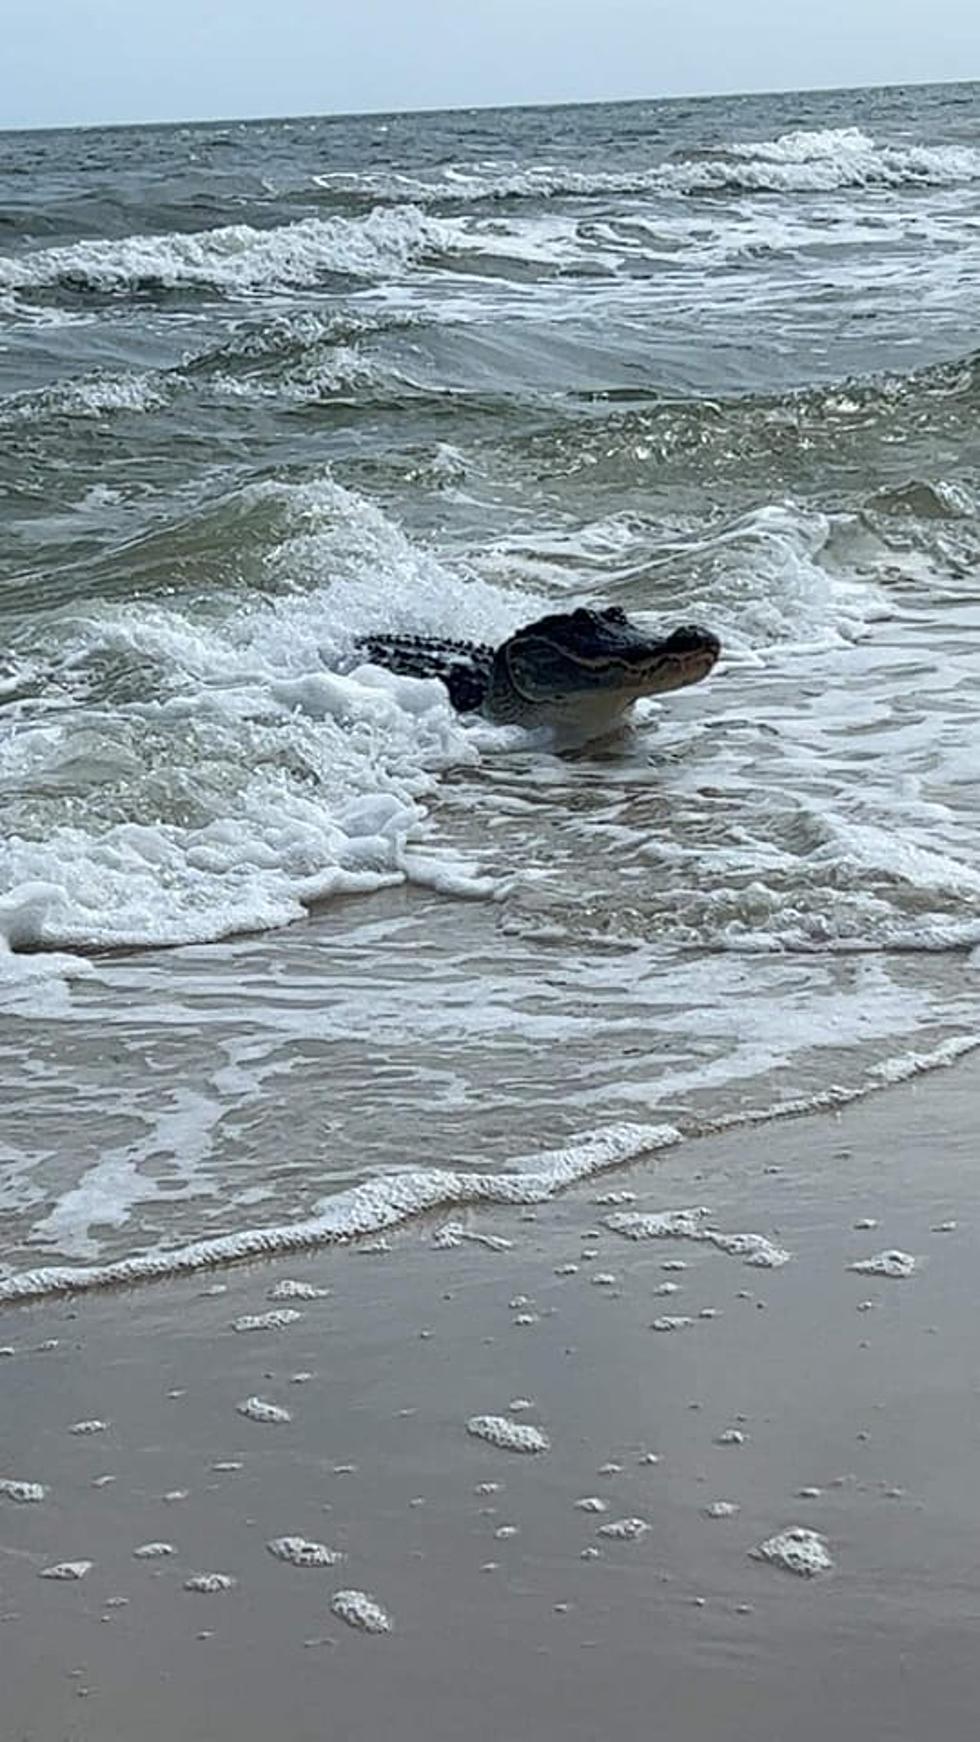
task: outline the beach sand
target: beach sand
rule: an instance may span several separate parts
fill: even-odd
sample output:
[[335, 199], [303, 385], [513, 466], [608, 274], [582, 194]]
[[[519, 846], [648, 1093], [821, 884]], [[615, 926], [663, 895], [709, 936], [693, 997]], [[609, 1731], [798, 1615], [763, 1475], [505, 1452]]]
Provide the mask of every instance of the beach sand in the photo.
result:
[[[0, 1498], [0, 1734], [5, 1742], [376, 1742], [382, 1735], [436, 1742], [793, 1741], [976, 1737], [980, 1606], [980, 1422], [978, 1072], [969, 1061], [843, 1110], [710, 1138], [592, 1180], [537, 1210], [466, 1211], [464, 1229], [512, 1243], [433, 1245], [447, 1217], [390, 1235], [390, 1250], [336, 1248], [142, 1287], [3, 1310], [1, 1478], [45, 1485], [44, 1499]], [[706, 1205], [711, 1229], [761, 1234], [793, 1255], [779, 1268], [760, 1268], [704, 1239], [624, 1239], [606, 1217]], [[833, 1568], [805, 1578], [756, 1557], [758, 1546], [793, 1525], [820, 1533]], [[467, 1432], [468, 1419], [489, 1414], [539, 1428], [551, 1445], [537, 1454], [500, 1448]], [[390, 1632], [364, 1633], [330, 1611], [336, 1591], [368, 1592], [390, 1618]], [[344, 1553], [337, 1565], [292, 1566], [266, 1544], [295, 1535]], [[856, 1273], [849, 1266], [887, 1249], [915, 1256], [913, 1273], [895, 1278]], [[233, 1330], [236, 1318], [287, 1309], [303, 1315], [276, 1328]], [[291, 1420], [254, 1421], [237, 1407], [252, 1396], [288, 1410]], [[330, 1290], [322, 1298], [269, 1300], [283, 1278]], [[213, 1594], [184, 1589], [187, 1579], [219, 1571], [237, 1583]], [[82, 1579], [39, 1578], [52, 1564], [91, 1561]], [[650, 1526], [632, 1539], [600, 1533], [622, 1518]], [[693, 1321], [669, 1331], [650, 1328], [665, 1314]], [[172, 1554], [134, 1556], [147, 1543], [169, 1544]]]

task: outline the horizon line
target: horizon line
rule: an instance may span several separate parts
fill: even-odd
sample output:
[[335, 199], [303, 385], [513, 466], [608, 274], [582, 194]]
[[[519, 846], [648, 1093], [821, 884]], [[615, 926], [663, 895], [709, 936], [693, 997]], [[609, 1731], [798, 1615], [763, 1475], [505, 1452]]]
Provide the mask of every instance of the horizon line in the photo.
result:
[[423, 117], [444, 114], [473, 114], [687, 102], [702, 102], [799, 95], [831, 95], [867, 91], [882, 91], [966, 86], [980, 84], [980, 77], [949, 79], [888, 80], [878, 83], [851, 85], [811, 85], [671, 93], [637, 96], [581, 98], [493, 103], [463, 103], [421, 107], [311, 111], [307, 112], [223, 115], [98, 122], [52, 122], [33, 125], [0, 125], [0, 135], [166, 128], [245, 125], [291, 121], [334, 121]]

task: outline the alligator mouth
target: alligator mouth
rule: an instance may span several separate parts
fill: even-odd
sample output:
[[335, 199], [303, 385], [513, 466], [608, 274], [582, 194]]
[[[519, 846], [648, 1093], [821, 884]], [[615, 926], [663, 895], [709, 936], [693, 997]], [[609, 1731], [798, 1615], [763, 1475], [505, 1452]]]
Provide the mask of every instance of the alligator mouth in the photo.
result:
[[711, 632], [698, 626], [689, 625], [677, 629], [670, 636], [648, 648], [645, 657], [628, 663], [628, 685], [639, 695], [662, 693], [699, 682], [710, 673], [721, 655], [721, 641]]
[[664, 693], [699, 682], [712, 670], [721, 652], [721, 643], [713, 633], [695, 624], [682, 626], [657, 641], [626, 623], [592, 623], [594, 645], [569, 646], [550, 639], [537, 624], [515, 636], [506, 650], [511, 684], [532, 705], [572, 706], [583, 698], [622, 700], [623, 706], [642, 696]]

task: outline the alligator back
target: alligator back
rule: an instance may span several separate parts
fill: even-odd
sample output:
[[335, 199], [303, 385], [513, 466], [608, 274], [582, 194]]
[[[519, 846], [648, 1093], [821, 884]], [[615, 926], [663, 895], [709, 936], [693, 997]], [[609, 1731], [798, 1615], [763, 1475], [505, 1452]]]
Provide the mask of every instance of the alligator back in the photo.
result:
[[398, 674], [422, 678], [438, 678], [446, 685], [452, 705], [460, 712], [472, 712], [480, 709], [486, 696], [495, 650], [489, 645], [448, 638], [407, 635], [374, 634], [359, 638], [357, 648], [372, 662]]

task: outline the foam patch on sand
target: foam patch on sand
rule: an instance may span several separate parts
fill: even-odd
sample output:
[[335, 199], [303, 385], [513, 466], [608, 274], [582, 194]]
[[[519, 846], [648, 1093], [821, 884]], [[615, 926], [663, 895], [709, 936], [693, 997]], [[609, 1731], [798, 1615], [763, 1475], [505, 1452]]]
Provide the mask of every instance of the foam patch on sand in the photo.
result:
[[895, 1279], [905, 1279], [912, 1275], [917, 1267], [917, 1259], [912, 1255], [893, 1248], [854, 1262], [848, 1268], [858, 1273]]
[[805, 1527], [793, 1526], [782, 1531], [763, 1542], [753, 1552], [756, 1558], [807, 1579], [833, 1569], [833, 1563], [825, 1539], [819, 1534]]
[[550, 1450], [550, 1441], [543, 1431], [530, 1424], [517, 1421], [507, 1417], [491, 1415], [482, 1415], [470, 1418], [466, 1424], [468, 1433], [472, 1436], [483, 1440], [499, 1449], [526, 1454], [536, 1454]]
[[7, 1478], [0, 1478], [0, 1498], [6, 1498], [21, 1503], [39, 1503], [45, 1499], [47, 1491], [44, 1485], [37, 1483]]
[[709, 1213], [705, 1207], [650, 1213], [624, 1211], [614, 1213], [605, 1219], [605, 1227], [633, 1241], [652, 1239], [686, 1239], [708, 1243], [732, 1255], [741, 1257], [747, 1265], [763, 1268], [779, 1268], [790, 1260], [791, 1254], [761, 1235], [752, 1233], [728, 1233], [706, 1225], [704, 1219]]
[[237, 1405], [238, 1413], [256, 1423], [279, 1425], [289, 1423], [292, 1419], [290, 1412], [284, 1408], [260, 1397], [253, 1395]]
[[301, 1320], [304, 1316], [302, 1312], [294, 1309], [285, 1308], [254, 1315], [241, 1315], [232, 1322], [232, 1329], [238, 1333], [283, 1329]]
[[350, 1626], [361, 1631], [377, 1634], [390, 1632], [392, 1624], [389, 1615], [372, 1596], [362, 1591], [350, 1589], [336, 1592], [331, 1601], [331, 1612]]
[[268, 1541], [267, 1548], [274, 1557], [291, 1565], [304, 1568], [331, 1566], [343, 1561], [345, 1557], [343, 1553], [318, 1542], [313, 1542], [298, 1536], [286, 1536]]

